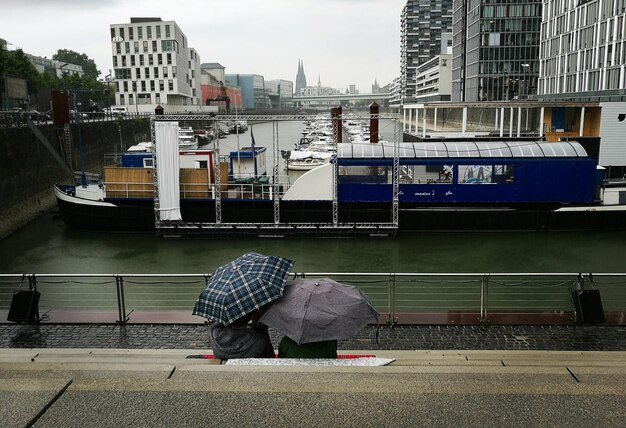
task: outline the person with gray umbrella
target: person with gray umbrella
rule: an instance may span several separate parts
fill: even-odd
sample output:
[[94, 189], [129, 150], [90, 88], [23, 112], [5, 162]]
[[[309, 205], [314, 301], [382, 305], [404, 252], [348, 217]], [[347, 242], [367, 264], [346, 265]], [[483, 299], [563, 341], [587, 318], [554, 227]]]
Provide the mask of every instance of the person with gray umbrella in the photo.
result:
[[279, 347], [279, 357], [310, 358], [337, 358], [337, 340], [350, 338], [368, 324], [378, 322], [378, 312], [374, 309], [366, 295], [356, 287], [340, 283], [328, 278], [319, 279], [298, 279], [286, 286], [282, 297], [274, 301], [261, 316], [259, 321], [277, 330], [285, 336]]

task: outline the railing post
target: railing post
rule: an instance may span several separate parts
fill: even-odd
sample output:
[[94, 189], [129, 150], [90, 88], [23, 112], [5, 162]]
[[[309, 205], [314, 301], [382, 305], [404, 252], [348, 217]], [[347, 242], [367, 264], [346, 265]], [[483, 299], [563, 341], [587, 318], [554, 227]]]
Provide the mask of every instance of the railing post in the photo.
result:
[[123, 284], [123, 277], [115, 274], [117, 294], [118, 308], [118, 318], [117, 323], [127, 323], [128, 319], [125, 308], [125, 302]]
[[389, 278], [388, 301], [388, 307], [389, 313], [388, 317], [387, 324], [393, 327], [397, 321], [396, 316], [395, 293], [395, 288], [396, 278], [394, 273], [391, 273]]
[[479, 321], [481, 325], [485, 325], [489, 323], [488, 316], [488, 290], [489, 274], [483, 274], [481, 280], [481, 295], [480, 310], [480, 314]]

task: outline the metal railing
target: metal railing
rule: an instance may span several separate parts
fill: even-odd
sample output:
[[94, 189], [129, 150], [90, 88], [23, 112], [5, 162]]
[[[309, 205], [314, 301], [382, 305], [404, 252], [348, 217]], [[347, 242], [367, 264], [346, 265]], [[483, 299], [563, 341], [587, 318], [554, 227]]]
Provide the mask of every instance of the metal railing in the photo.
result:
[[[402, 323], [407, 324], [426, 323], [447, 324], [460, 323], [479, 324], [552, 323], [556, 320], [572, 322], [574, 309], [572, 294], [574, 290], [595, 288], [601, 292], [603, 305], [608, 324], [626, 325], [626, 273], [601, 273], [593, 274], [571, 273], [353, 273], [319, 272], [315, 273], [292, 273], [290, 278], [309, 278], [328, 277], [362, 289], [388, 324]], [[163, 322], [163, 313], [174, 311], [186, 314], [188, 322], [203, 322], [199, 319], [192, 321], [191, 312], [197, 298], [211, 276], [207, 273], [193, 274], [0, 274], [0, 311], [9, 309], [14, 292], [19, 289], [38, 290], [41, 294], [39, 305], [40, 313], [49, 314], [51, 320], [60, 319], [55, 313], [61, 313], [75, 322], [88, 322], [96, 314], [102, 314], [98, 322], [128, 323], [133, 313], [132, 322]], [[152, 318], [140, 317], [142, 313], [150, 313]]]

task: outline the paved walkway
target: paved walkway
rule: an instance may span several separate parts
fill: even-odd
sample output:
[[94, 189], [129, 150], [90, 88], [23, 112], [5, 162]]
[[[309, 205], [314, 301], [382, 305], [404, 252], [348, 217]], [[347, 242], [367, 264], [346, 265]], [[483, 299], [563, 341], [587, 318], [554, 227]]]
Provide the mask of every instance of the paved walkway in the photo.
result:
[[386, 367], [250, 366], [219, 365], [213, 360], [197, 360], [184, 358], [194, 349], [168, 350], [53, 349], [0, 349], [0, 418], [3, 427], [41, 426], [76, 427], [106, 426], [193, 427], [404, 427], [427, 426], [511, 427], [521, 426], [620, 427], [626, 426], [626, 352], [474, 351], [376, 351], [379, 357], [396, 359]]
[[[571, 351], [626, 351], [626, 327], [620, 326], [572, 326], [397, 326], [393, 327], [381, 326], [377, 337], [376, 327], [368, 327], [357, 337], [339, 343], [339, 349], [368, 350], [447, 350], [451, 349], [474, 350], [548, 350]], [[23, 325], [13, 324], [0, 324], [0, 348], [87, 348], [110, 349], [206, 349], [211, 347], [208, 327], [204, 325], [146, 325], [62, 324]], [[274, 331], [270, 331], [273, 343], [277, 346], [280, 336]]]

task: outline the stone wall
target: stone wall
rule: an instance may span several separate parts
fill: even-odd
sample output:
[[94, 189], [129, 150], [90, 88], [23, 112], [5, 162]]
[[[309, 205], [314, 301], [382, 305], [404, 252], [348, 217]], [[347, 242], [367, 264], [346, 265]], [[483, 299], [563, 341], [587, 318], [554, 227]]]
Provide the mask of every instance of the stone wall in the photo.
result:
[[[34, 219], [43, 212], [57, 206], [52, 187], [56, 183], [72, 183], [73, 178], [66, 168], [60, 165], [28, 127], [0, 129], [0, 239], [8, 235]], [[131, 145], [150, 140], [150, 132], [149, 119], [132, 119], [119, 121], [97, 121], [80, 124], [80, 132], [82, 137], [85, 171], [101, 174], [104, 164], [105, 154], [124, 151]], [[61, 151], [56, 127], [52, 124], [37, 126], [60, 155]], [[74, 171], [80, 171], [80, 153], [76, 126], [72, 124], [72, 154]]]

